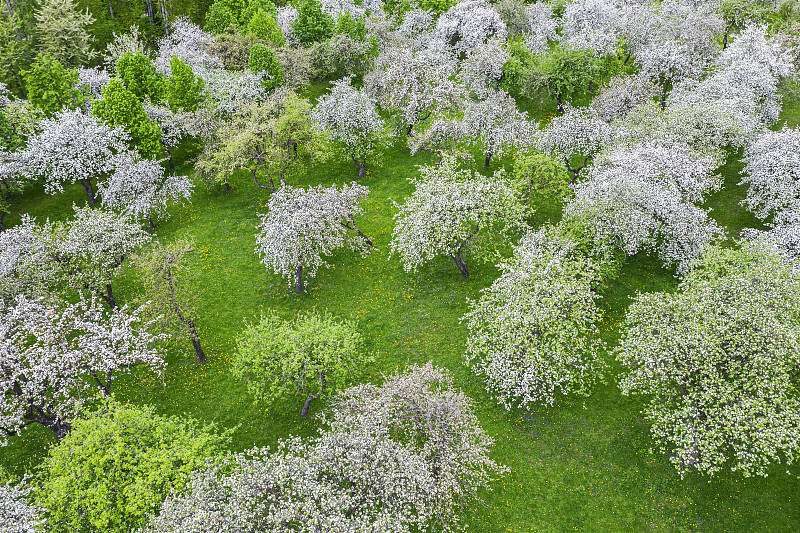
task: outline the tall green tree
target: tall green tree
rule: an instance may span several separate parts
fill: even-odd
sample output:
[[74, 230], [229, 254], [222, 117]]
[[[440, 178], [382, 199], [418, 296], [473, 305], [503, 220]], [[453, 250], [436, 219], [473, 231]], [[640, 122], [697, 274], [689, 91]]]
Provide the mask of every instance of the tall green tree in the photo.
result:
[[284, 80], [283, 70], [280, 64], [277, 60], [273, 51], [262, 44], [258, 43], [251, 48], [248, 65], [251, 71], [256, 73], [261, 72], [265, 72], [266, 76], [262, 81], [262, 85], [266, 90], [270, 90], [281, 85]]
[[322, 41], [330, 37], [333, 33], [334, 25], [334, 21], [332, 17], [322, 11], [321, 5], [318, 0], [303, 0], [298, 9], [298, 16], [292, 24], [293, 32], [299, 41], [306, 45]]
[[116, 65], [117, 74], [127, 88], [140, 100], [147, 98], [154, 102], [162, 100], [165, 90], [165, 83], [164, 76], [156, 71], [156, 67], [153, 61], [142, 54], [127, 52], [118, 59]]
[[560, 112], [564, 113], [564, 103], [586, 92], [600, 71], [600, 60], [589, 50], [584, 50], [558, 45], [531, 65], [526, 76], [526, 83], [530, 93], [543, 92], [550, 97], [556, 100]]
[[131, 135], [133, 144], [145, 158], [156, 158], [165, 151], [161, 141], [161, 133], [157, 125], [149, 119], [144, 110], [141, 102], [134, 93], [127, 89], [122, 81], [114, 77], [103, 89], [101, 99], [93, 101], [93, 111], [94, 115], [104, 120], [110, 126], [121, 126]]
[[175, 56], [170, 61], [171, 76], [166, 81], [166, 98], [170, 108], [174, 111], [184, 110], [185, 111], [195, 111], [202, 100], [205, 83], [201, 77], [195, 75], [191, 67]]
[[47, 54], [39, 54], [29, 70], [24, 73], [29, 101], [47, 114], [51, 115], [65, 108], [75, 109], [85, 101], [86, 97], [76, 86], [79, 78], [77, 71], [65, 68], [59, 60]]

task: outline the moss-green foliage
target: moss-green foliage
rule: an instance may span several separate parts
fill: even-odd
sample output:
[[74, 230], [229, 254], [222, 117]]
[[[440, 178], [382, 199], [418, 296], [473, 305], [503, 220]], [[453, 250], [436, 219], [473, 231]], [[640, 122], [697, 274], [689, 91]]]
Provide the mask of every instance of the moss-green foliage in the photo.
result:
[[601, 73], [601, 62], [591, 51], [572, 48], [557, 45], [546, 54], [538, 58], [526, 73], [526, 83], [529, 96], [538, 91], [545, 93], [549, 97], [564, 103], [584, 94], [588, 91], [590, 83]]
[[228, 6], [221, 2], [215, 2], [209, 9], [205, 17], [204, 29], [214, 34], [220, 34], [236, 30], [238, 22], [237, 16], [231, 10]]
[[184, 487], [192, 470], [202, 467], [207, 459], [219, 455], [229, 444], [229, 436], [217, 434], [215, 427], [201, 425], [192, 419], [158, 416], [152, 407], [127, 406], [111, 401], [99, 410], [75, 422], [72, 430], [58, 445], [52, 447], [41, 468], [42, 484], [37, 497], [38, 504], [48, 510], [48, 531], [52, 533], [76, 533], [102, 531], [108, 533], [126, 533], [145, 524], [148, 514], [157, 512], [163, 499], [174, 489], [179, 490]]
[[102, 119], [111, 126], [123, 126], [130, 134], [134, 145], [145, 158], [154, 158], [160, 156], [164, 150], [160, 140], [161, 134], [156, 124], [152, 122], [144, 111], [141, 101], [129, 90], [125, 86], [119, 78], [114, 78], [103, 88], [102, 98], [94, 101], [92, 106], [94, 115]]
[[156, 71], [155, 63], [149, 58], [143, 55], [127, 52], [117, 60], [116, 67], [117, 74], [126, 87], [130, 91], [140, 100], [147, 98], [154, 102], [159, 102], [163, 97], [166, 89], [164, 76]]
[[329, 314], [309, 313], [290, 321], [285, 321], [272, 311], [263, 315], [258, 323], [248, 325], [237, 341], [237, 350], [233, 360], [232, 373], [244, 381], [248, 391], [259, 405], [269, 405], [281, 397], [296, 394], [304, 400], [308, 397], [317, 398], [350, 383], [357, 373], [358, 367], [373, 359], [365, 351], [363, 338], [350, 321], [336, 319]]
[[343, 34], [348, 35], [354, 39], [361, 40], [366, 39], [366, 30], [364, 18], [355, 19], [347, 12], [343, 12], [338, 17], [334, 28], [333, 33], [338, 34]]
[[275, 15], [267, 12], [260, 8], [252, 17], [247, 24], [247, 32], [252, 35], [260, 39], [267, 41], [276, 47], [282, 47], [285, 43], [285, 37], [276, 20]]
[[526, 205], [530, 205], [534, 196], [539, 195], [554, 201], [560, 201], [571, 192], [569, 185], [570, 177], [565, 168], [564, 164], [544, 154], [519, 152], [514, 157], [513, 183], [517, 192]]
[[84, 102], [87, 96], [75, 87], [79, 78], [77, 71], [65, 68], [59, 61], [46, 54], [39, 54], [29, 70], [24, 73], [29, 101], [50, 116], [64, 108], [74, 109]]
[[252, 72], [267, 72], [267, 77], [262, 81], [262, 85], [268, 90], [280, 86], [284, 80], [283, 70], [280, 64], [277, 60], [273, 51], [262, 44], [256, 44], [251, 48], [248, 66]]
[[[230, 449], [239, 452], [256, 446], [273, 446], [290, 435], [315, 435], [318, 420], [300, 416], [297, 397], [275, 400], [268, 412], [253, 405], [245, 384], [231, 373], [231, 362], [245, 321], [258, 322], [262, 311], [273, 309], [286, 321], [313, 309], [353, 321], [364, 337], [367, 351], [379, 354], [354, 382], [382, 383], [382, 377], [410, 364], [430, 361], [453, 372], [457, 386], [473, 399], [480, 424], [496, 441], [491, 458], [511, 468], [511, 473], [494, 482], [492, 491], [481, 494], [486, 503], [464, 511], [465, 530], [478, 533], [582, 532], [800, 532], [800, 510], [795, 499], [800, 492], [800, 467], [775, 468], [767, 478], [747, 478], [727, 472], [709, 479], [691, 473], [682, 481], [666, 455], [651, 451], [655, 444], [642, 414], [643, 400], [622, 396], [614, 383], [620, 367], [611, 357], [609, 382], [598, 387], [590, 398], [560, 398], [553, 407], [506, 411], [485, 391], [483, 383], [463, 364], [467, 327], [458, 321], [467, 310], [466, 297], [473, 299], [499, 275], [492, 262], [472, 265], [470, 280], [464, 280], [447, 257], [438, 258], [415, 274], [405, 273], [396, 259], [387, 259], [395, 209], [388, 198], [401, 203], [414, 189], [407, 178], [417, 176], [416, 165], [433, 163], [432, 155], [411, 156], [400, 142], [360, 182], [370, 188], [358, 226], [378, 247], [365, 258], [344, 249], [327, 258], [334, 268], [321, 271], [300, 297], [288, 290], [282, 278], [267, 271], [254, 253], [256, 228], [270, 193], [255, 187], [247, 170], [231, 175], [232, 191], [225, 193], [223, 185], [197, 189], [190, 204], [170, 208], [173, 216], [157, 229], [156, 237], [166, 242], [192, 234], [198, 252], [186, 263], [198, 277], [198, 329], [210, 359], [207, 364], [197, 364], [186, 341], [169, 343], [165, 384], [141, 372], [115, 382], [115, 393], [134, 404], [153, 404], [158, 414], [186, 414], [236, 430]], [[628, 305], [637, 292], [674, 291], [679, 280], [655, 258], [641, 254], [618, 263], [619, 275], [600, 289], [603, 318], [599, 324], [604, 340], [615, 347]], [[6, 225], [18, 224], [22, 213], [50, 220], [70, 217], [72, 203], [85, 204], [87, 195], [80, 185], [68, 186], [62, 195], [47, 195], [40, 184], [13, 201]], [[752, 216], [738, 204], [746, 191], [738, 186], [739, 154], [734, 153], [719, 171], [724, 179], [724, 189], [708, 198], [712, 216], [735, 236], [742, 227], [753, 227]], [[47, 429], [32, 426], [0, 452], [0, 464], [15, 476], [36, 467], [54, 439]], [[352, 163], [333, 158], [291, 178], [292, 186], [341, 185], [344, 176], [352, 176]], [[535, 198], [536, 212], [529, 221], [535, 226], [560, 220], [560, 204], [546, 197]], [[520, 97], [517, 104], [537, 121], [555, 114], [555, 103]], [[116, 293], [121, 303], [132, 301], [142, 290], [129, 269]], [[782, 119], [792, 127], [800, 123], [799, 101], [785, 98]], [[190, 154], [176, 150], [177, 173], [191, 173]], [[319, 96], [327, 91], [324, 84], [311, 86], [305, 96]], [[512, 171], [510, 157], [497, 162]], [[325, 412], [325, 398], [312, 411]], [[482, 158], [475, 166], [483, 173]]]
[[321, 41], [328, 38], [333, 34], [334, 22], [331, 16], [323, 12], [320, 4], [318, 0], [303, 0], [298, 9], [298, 16], [292, 24], [293, 33], [300, 42], [306, 45]]
[[171, 75], [166, 81], [165, 88], [166, 98], [170, 107], [173, 111], [181, 110], [190, 111], [196, 110], [198, 105], [202, 99], [202, 94], [205, 84], [204, 80], [194, 74], [190, 66], [180, 60], [176, 55], [170, 61], [170, 67]]

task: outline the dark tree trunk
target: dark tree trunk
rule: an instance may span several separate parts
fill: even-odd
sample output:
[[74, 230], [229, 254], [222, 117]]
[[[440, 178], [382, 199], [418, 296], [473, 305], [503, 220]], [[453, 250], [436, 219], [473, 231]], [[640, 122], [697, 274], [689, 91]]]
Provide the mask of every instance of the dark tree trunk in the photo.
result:
[[48, 422], [40, 422], [46, 427], [51, 430], [57, 439], [59, 440], [63, 439], [72, 428], [71, 424], [65, 421], [59, 420], [53, 420]]
[[299, 265], [296, 270], [295, 289], [298, 294], [300, 294], [303, 292], [304, 288], [302, 277], [302, 265]]
[[354, 156], [351, 156], [351, 158], [357, 165], [359, 169], [358, 175], [360, 179], [364, 179], [365, 175], [365, 172], [366, 158], [362, 161], [357, 160]]
[[406, 133], [408, 138], [409, 137], [411, 136], [411, 132], [413, 127], [413, 124], [409, 124], [406, 128]]
[[306, 400], [303, 407], [301, 411], [301, 415], [303, 416], [307, 416], [311, 402], [319, 397], [317, 396], [309, 396]]
[[29, 410], [25, 415], [26, 425], [37, 423], [42, 425], [51, 431], [59, 441], [63, 439], [72, 427], [70, 423], [59, 419], [51, 414], [47, 413], [44, 409], [37, 406], [30, 406]]
[[465, 279], [469, 279], [469, 273], [468, 268], [461, 255], [461, 251], [459, 250], [455, 254], [451, 256], [454, 262], [462, 274]]
[[576, 168], [571, 168], [569, 159], [565, 156], [564, 158], [566, 165], [567, 170], [573, 173], [573, 175], [570, 181], [570, 185], [574, 184], [578, 178], [579, 172], [587, 166], [588, 162], [591, 158], [591, 156], [586, 156], [583, 164]]
[[256, 171], [256, 169], [251, 169], [251, 174], [255, 183], [257, 187], [264, 189], [270, 190], [271, 192], [275, 192], [274, 183], [270, 177], [270, 186], [266, 186], [262, 185], [258, 182]]
[[151, 215], [147, 215], [148, 225], [148, 229], [152, 231], [156, 230], [152, 220], [152, 216]]
[[166, 9], [166, 5], [164, 0], [159, 0], [161, 11], [162, 17], [162, 21], [164, 25], [165, 35], [167, 37], [169, 37], [170, 33], [169, 34], [168, 14]]
[[660, 101], [662, 109], [665, 109], [667, 92], [669, 84], [669, 79], [662, 75], [661, 80], [662, 88]]
[[589, 91], [590, 93], [594, 93], [594, 87], [593, 80], [590, 80], [589, 85]]
[[169, 148], [164, 147], [168, 155], [170, 170], [174, 170], [175, 168], [173, 158], [173, 156]]
[[114, 13], [113, 9], [112, 0], [108, 0], [110, 15], [114, 29], [116, 29], [116, 26]]
[[557, 95], [556, 98], [558, 111], [563, 114], [564, 112], [564, 108], [562, 99], [560, 95]]
[[152, 0], [146, 0], [147, 10], [147, 14], [148, 18], [150, 18], [152, 24], [155, 25], [154, 11], [153, 10]]
[[493, 155], [494, 154], [490, 151], [486, 154], [485, 159], [485, 168], [487, 168], [487, 170], [490, 166], [491, 159]]
[[89, 197], [90, 202], [91, 206], [96, 204], [96, 200], [91, 182], [91, 179], [85, 178], [80, 180], [83, 186]]
[[4, 211], [0, 211], [0, 233], [4, 232], [5, 230], [4, 223], [3, 225], [3, 220], [5, 217], [7, 213]]
[[630, 53], [627, 53], [624, 59], [623, 65], [626, 65], [630, 59], [631, 55]]
[[373, 242], [365, 235], [364, 235], [351, 219], [349, 225], [348, 223], [340, 222], [342, 226], [348, 229], [357, 233], [370, 247], [374, 247]]
[[204, 352], [200, 343], [199, 336], [192, 319], [184, 319], [183, 315], [178, 311], [178, 315], [185, 323], [190, 332], [191, 340], [194, 349], [197, 357], [197, 359], [200, 363], [207, 361], [207, 357]]
[[115, 310], [119, 309], [118, 303], [117, 303], [113, 294], [112, 287], [110, 283], [106, 283], [106, 291], [104, 294], [102, 291], [99, 293], [102, 299], [106, 302], [110, 309]]
[[723, 36], [723, 49], [724, 51], [727, 47], [728, 42], [729, 32], [726, 30]]
[[224, 182], [225, 188], [225, 192], [229, 192], [233, 189], [232, 188], [228, 181], [226, 181]]

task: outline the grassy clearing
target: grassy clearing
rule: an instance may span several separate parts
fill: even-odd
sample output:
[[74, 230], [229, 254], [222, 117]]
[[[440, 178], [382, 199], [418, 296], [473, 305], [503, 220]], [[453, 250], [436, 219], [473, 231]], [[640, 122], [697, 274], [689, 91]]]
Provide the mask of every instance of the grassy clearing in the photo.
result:
[[[357, 322], [377, 360], [364, 368], [360, 380], [380, 381], [382, 373], [429, 360], [452, 371], [460, 387], [473, 397], [481, 424], [497, 440], [493, 458], [511, 467], [511, 473], [495, 483], [493, 491], [485, 493], [485, 505], [465, 511], [467, 529], [474, 532], [653, 531], [800, 531], [800, 510], [794, 498], [800, 493], [799, 468], [777, 469], [766, 479], [746, 479], [736, 475], [721, 475], [708, 480], [695, 475], [680, 480], [665, 455], [654, 451], [647, 425], [640, 415], [641, 400], [623, 397], [613, 383], [614, 375], [589, 398], [565, 398], [550, 408], [506, 411], [483, 390], [482, 385], [463, 363], [466, 329], [459, 321], [466, 309], [466, 298], [474, 298], [498, 276], [495, 266], [468, 261], [473, 278], [466, 282], [448, 258], [441, 258], [415, 273], [406, 273], [388, 251], [395, 210], [388, 198], [400, 200], [412, 191], [407, 179], [429, 157], [410, 158], [404, 147], [390, 151], [381, 167], [372, 167], [363, 182], [371, 191], [360, 227], [379, 247], [365, 259], [344, 250], [329, 258], [332, 268], [307, 281], [308, 292], [298, 297], [283, 280], [265, 270], [254, 253], [257, 214], [264, 211], [269, 192], [257, 189], [245, 173], [234, 176], [230, 194], [198, 187], [191, 204], [173, 209], [173, 217], [159, 226], [156, 236], [166, 241], [192, 234], [198, 247], [192, 268], [203, 291], [197, 323], [210, 361], [202, 366], [193, 360], [190, 344], [168, 344], [168, 370], [164, 384], [144, 372], [117, 384], [115, 394], [128, 402], [153, 404], [164, 414], [183, 413], [225, 427], [236, 427], [233, 449], [275, 445], [282, 437], [313, 434], [317, 420], [299, 416], [302, 398], [289, 397], [273, 405], [269, 411], [253, 407], [242, 386], [227, 371], [236, 340], [245, 320], [257, 320], [262, 309], [273, 308], [286, 318], [307, 309], [325, 310]], [[603, 333], [613, 346], [629, 301], [637, 292], [674, 290], [677, 280], [652, 257], [638, 256], [626, 261], [619, 278], [603, 291]], [[721, 170], [726, 186], [708, 201], [715, 217], [733, 235], [758, 222], [738, 205], [745, 191], [738, 187], [738, 165], [735, 154]], [[20, 213], [62, 219], [72, 203], [85, 204], [85, 194], [77, 185], [59, 196], [46, 196], [41, 189], [27, 193], [15, 206], [9, 224], [17, 223]], [[0, 453], [0, 465], [18, 473], [35, 467], [53, 439], [43, 430], [33, 427]], [[314, 168], [298, 185], [343, 183], [358, 178], [354, 164], [334, 161]], [[127, 276], [117, 291], [121, 301], [130, 301], [138, 289], [134, 278]], [[542, 206], [538, 222], [553, 217], [552, 206]], [[312, 405], [312, 413], [325, 409], [323, 400]]]

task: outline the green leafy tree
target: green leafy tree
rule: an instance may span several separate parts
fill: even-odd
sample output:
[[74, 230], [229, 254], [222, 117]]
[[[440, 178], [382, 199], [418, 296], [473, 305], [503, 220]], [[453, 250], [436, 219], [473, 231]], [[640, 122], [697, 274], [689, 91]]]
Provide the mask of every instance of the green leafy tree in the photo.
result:
[[51, 449], [41, 468], [42, 483], [36, 502], [47, 510], [50, 519], [48, 529], [52, 533], [67, 533], [86, 532], [127, 533], [145, 525], [150, 515], [158, 512], [165, 497], [173, 490], [182, 490], [186, 485], [191, 471], [204, 466], [207, 460], [222, 452], [230, 440], [228, 434], [218, 435], [213, 426], [202, 426], [192, 419], [158, 416], [152, 407], [125, 406], [112, 400], [101, 409], [75, 421], [68, 435]]
[[332, 17], [322, 11], [321, 6], [318, 0], [304, 0], [298, 8], [298, 16], [292, 24], [293, 33], [301, 43], [307, 45], [327, 39], [333, 34], [334, 22]]
[[171, 75], [166, 81], [166, 98], [172, 111], [195, 111], [202, 100], [205, 83], [203, 79], [195, 75], [191, 67], [182, 61], [178, 57], [174, 56], [170, 61], [170, 67]]
[[24, 25], [19, 15], [10, 15], [0, 8], [0, 77], [7, 86], [10, 91], [20, 96], [24, 95], [25, 82], [23, 73], [29, 66], [34, 43], [33, 39], [25, 38]]
[[265, 72], [268, 76], [261, 82], [266, 90], [270, 90], [281, 85], [284, 80], [283, 71], [272, 50], [262, 44], [255, 44], [250, 51], [250, 56], [248, 64], [250, 70], [256, 73], [261, 72]]
[[191, 342], [199, 363], [208, 360], [200, 342], [200, 338], [195, 325], [197, 290], [186, 263], [187, 257], [194, 253], [194, 242], [190, 239], [184, 239], [165, 245], [158, 243], [145, 253], [134, 257], [134, 263], [146, 290], [141, 302], [149, 302], [147, 312], [157, 319], [163, 330], [170, 333], [173, 338], [186, 339]]
[[726, 0], [718, 5], [717, 10], [722, 17], [725, 23], [725, 27], [723, 37], [723, 49], [727, 48], [728, 41], [730, 33], [743, 29], [746, 24], [752, 22], [763, 22], [772, 11], [771, 4], [760, 0]]
[[117, 60], [116, 67], [118, 77], [122, 80], [126, 88], [130, 91], [140, 100], [147, 98], [154, 102], [160, 101], [163, 97], [165, 90], [165, 83], [164, 76], [156, 71], [155, 63], [148, 57], [137, 53], [127, 52]]
[[566, 171], [563, 164], [544, 154], [519, 152], [514, 159], [513, 185], [522, 200], [530, 207], [532, 198], [540, 195], [546, 198], [561, 200], [572, 191], [569, 187], [570, 177]]
[[359, 365], [372, 360], [371, 356], [364, 354], [364, 340], [352, 323], [346, 320], [336, 320], [329, 314], [308, 313], [290, 321], [284, 321], [272, 312], [262, 316], [258, 324], [248, 325], [238, 340], [233, 365], [233, 372], [246, 381], [247, 388], [257, 403], [269, 404], [284, 395], [293, 393], [307, 396], [300, 414], [307, 415], [311, 402], [334, 389], [347, 385]]
[[46, 54], [39, 54], [29, 70], [24, 73], [29, 101], [50, 116], [64, 108], [75, 109], [85, 101], [86, 95], [76, 88], [79, 77], [77, 71], [65, 68], [58, 60]]
[[261, 39], [269, 42], [276, 47], [280, 47], [285, 45], [285, 37], [281, 29], [278, 25], [274, 15], [260, 8], [252, 17], [247, 24], [247, 33]]
[[145, 158], [156, 158], [165, 151], [161, 143], [161, 133], [157, 125], [149, 119], [143, 108], [142, 104], [135, 94], [128, 90], [120, 79], [114, 78], [103, 88], [102, 99], [93, 101], [93, 113], [111, 126], [122, 126], [131, 136], [134, 145]]
[[86, 60], [92, 57], [91, 44], [92, 37], [89, 32], [88, 27], [94, 20], [87, 10], [81, 13], [74, 0], [44, 0], [36, 14], [37, 30], [40, 42], [39, 49], [41, 53], [48, 54], [63, 63], [72, 66], [79, 66]]
[[237, 16], [231, 11], [230, 7], [221, 2], [215, 2], [209, 9], [205, 17], [204, 29], [214, 34], [220, 34], [228, 32], [235, 29], [238, 23]]
[[364, 18], [355, 18], [348, 12], [342, 12], [337, 19], [336, 24], [333, 30], [334, 34], [339, 34], [348, 35], [354, 39], [361, 40], [365, 40], [367, 33]]
[[527, 73], [527, 86], [531, 92], [543, 92], [557, 101], [559, 111], [564, 113], [564, 102], [569, 101], [585, 92], [590, 86], [600, 71], [599, 59], [589, 50], [584, 50], [561, 46], [557, 46], [531, 65]]

